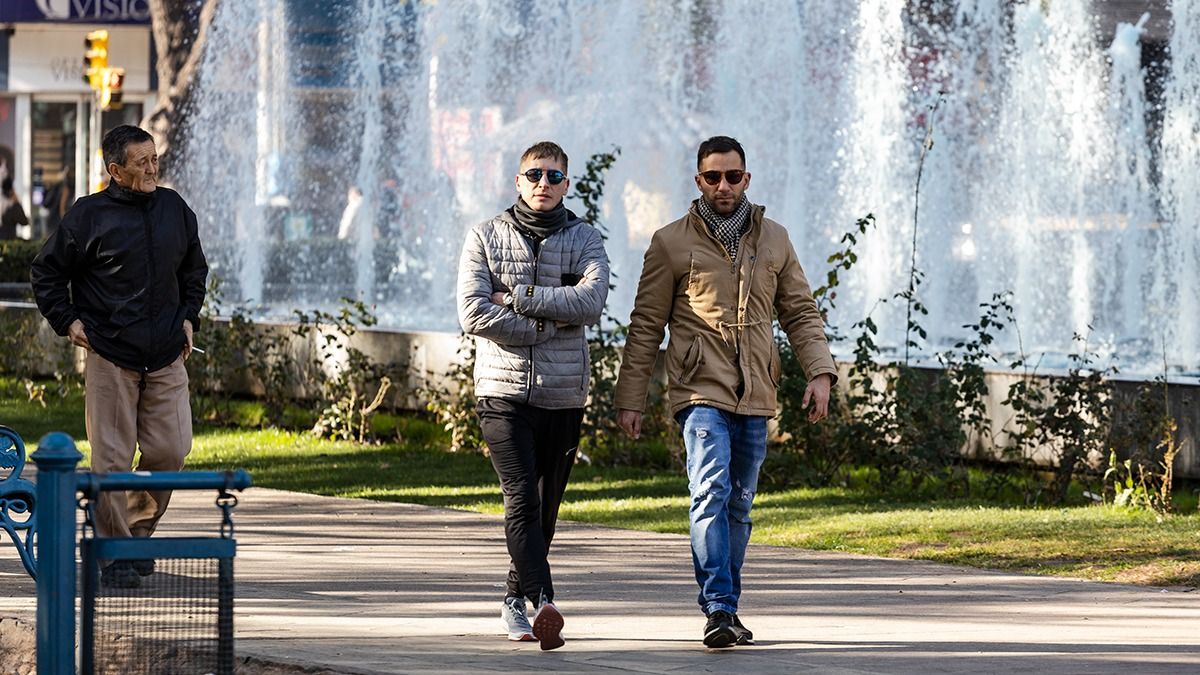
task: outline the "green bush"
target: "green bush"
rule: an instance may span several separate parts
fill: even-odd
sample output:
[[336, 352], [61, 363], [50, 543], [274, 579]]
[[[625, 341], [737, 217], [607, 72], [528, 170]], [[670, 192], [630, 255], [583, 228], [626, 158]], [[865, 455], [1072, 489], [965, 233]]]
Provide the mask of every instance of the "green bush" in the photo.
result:
[[[22, 381], [30, 401], [36, 401], [45, 408], [47, 404], [46, 394], [52, 393], [60, 399], [64, 398], [75, 388], [82, 384], [82, 380], [74, 365], [75, 348], [65, 339], [44, 343], [39, 334], [44, 329], [42, 317], [35, 313], [23, 311], [0, 311], [0, 374], [11, 375]], [[48, 362], [53, 367], [55, 383], [51, 389], [39, 376], [40, 368]]]
[[[808, 383], [804, 370], [784, 334], [776, 329], [776, 340], [780, 355], [781, 375], [778, 391], [780, 410], [777, 420], [781, 440], [774, 452], [769, 453], [762, 471], [765, 483], [777, 486], [805, 485], [811, 487], [823, 487], [834, 483], [850, 464], [869, 462], [873, 455], [863, 441], [870, 436], [843, 389], [835, 387], [830, 391], [829, 418], [816, 424], [808, 420], [808, 411], [800, 405]], [[825, 276], [825, 283], [813, 290], [813, 296], [826, 326], [826, 335], [831, 344], [845, 339], [829, 321], [829, 312], [836, 307], [837, 289], [840, 283], [840, 273], [849, 271], [857, 262], [856, 245], [876, 224], [872, 213], [856, 221], [854, 228], [846, 232], [841, 239], [844, 248], [829, 256], [827, 261], [831, 266]]]
[[304, 378], [308, 382], [319, 386], [319, 397], [316, 403], [317, 420], [312, 430], [314, 434], [326, 438], [366, 442], [373, 430], [369, 419], [384, 403], [394, 377], [398, 378], [408, 368], [407, 363], [379, 363], [352, 344], [351, 339], [360, 330], [378, 324], [374, 312], [361, 301], [343, 296], [339, 310], [335, 313], [313, 310], [309, 312], [294, 311], [297, 323], [291, 332], [298, 337], [314, 340], [317, 346], [317, 354]]
[[442, 383], [434, 384], [435, 378], [431, 377], [432, 373], [420, 373], [426, 384], [421, 389], [421, 396], [427, 400], [427, 409], [450, 437], [450, 451], [483, 452], [485, 446], [475, 409], [476, 402], [473, 375], [476, 353], [475, 338], [460, 332], [459, 346], [456, 359], [445, 373], [445, 378]]
[[41, 249], [44, 241], [5, 240], [0, 242], [0, 283], [28, 283], [30, 279], [30, 268], [34, 258]]
[[1164, 373], [1151, 382], [1123, 391], [1116, 387], [1112, 389], [1112, 420], [1108, 431], [1109, 467], [1105, 473], [1104, 498], [1114, 503], [1148, 508], [1164, 515], [1173, 511], [1173, 465], [1181, 448], [1177, 438], [1178, 424], [1171, 412], [1167, 377]]

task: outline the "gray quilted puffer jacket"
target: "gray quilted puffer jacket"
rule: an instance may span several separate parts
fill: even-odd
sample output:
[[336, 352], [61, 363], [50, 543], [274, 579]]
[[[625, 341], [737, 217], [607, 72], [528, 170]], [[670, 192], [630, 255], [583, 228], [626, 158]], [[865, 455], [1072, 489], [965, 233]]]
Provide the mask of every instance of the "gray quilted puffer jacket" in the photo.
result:
[[[584, 327], [599, 322], [609, 288], [609, 263], [599, 231], [578, 218], [537, 245], [518, 231], [512, 215], [507, 211], [469, 230], [460, 259], [457, 294], [459, 321], [466, 333], [475, 337], [477, 350], [474, 376], [476, 396], [501, 398], [549, 409], [581, 408], [587, 402], [589, 380], [589, 356]], [[512, 307], [492, 303], [491, 296], [496, 291], [512, 293]]]

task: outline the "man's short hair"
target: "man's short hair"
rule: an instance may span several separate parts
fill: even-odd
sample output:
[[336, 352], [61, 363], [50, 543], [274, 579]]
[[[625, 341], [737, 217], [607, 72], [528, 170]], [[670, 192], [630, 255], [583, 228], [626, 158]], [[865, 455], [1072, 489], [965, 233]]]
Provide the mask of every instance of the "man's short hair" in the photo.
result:
[[127, 158], [127, 150], [129, 145], [149, 141], [153, 142], [153, 137], [146, 131], [136, 126], [130, 125], [120, 125], [106, 133], [101, 144], [103, 159], [106, 167], [113, 163], [123, 166]]
[[525, 150], [520, 159], [522, 165], [526, 160], [533, 159], [552, 159], [561, 162], [564, 172], [568, 171], [568, 159], [567, 155], [560, 146], [553, 142], [547, 141], [541, 141], [531, 146]]
[[702, 142], [699, 147], [697, 155], [697, 169], [699, 169], [703, 159], [710, 155], [724, 153], [735, 150], [741, 159], [743, 166], [746, 166], [746, 158], [744, 150], [738, 141], [729, 136], [714, 136]]

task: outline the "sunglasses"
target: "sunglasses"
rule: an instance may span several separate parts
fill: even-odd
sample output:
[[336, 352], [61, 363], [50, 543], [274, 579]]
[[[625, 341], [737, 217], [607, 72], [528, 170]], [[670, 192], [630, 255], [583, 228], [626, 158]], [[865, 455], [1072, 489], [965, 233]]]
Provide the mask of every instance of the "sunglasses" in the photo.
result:
[[565, 174], [561, 171], [557, 170], [551, 170], [545, 171], [539, 168], [535, 168], [525, 171], [522, 175], [531, 183], [536, 184], [540, 182], [545, 173], [549, 185], [557, 185], [563, 182], [566, 178]]
[[707, 185], [714, 186], [719, 185], [723, 176], [728, 184], [732, 185], [736, 185], [741, 183], [746, 173], [744, 170], [728, 170], [724, 172], [714, 170], [702, 172], [699, 174]]

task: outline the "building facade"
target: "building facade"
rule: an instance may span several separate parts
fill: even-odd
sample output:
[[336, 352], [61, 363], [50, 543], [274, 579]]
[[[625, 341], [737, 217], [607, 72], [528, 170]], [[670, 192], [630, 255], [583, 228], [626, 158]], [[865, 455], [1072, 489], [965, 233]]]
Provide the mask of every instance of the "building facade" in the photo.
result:
[[[137, 124], [154, 103], [156, 86], [155, 62], [148, 0], [0, 0], [0, 178], [11, 177], [18, 197], [30, 215], [32, 225], [20, 234], [30, 239], [42, 238], [55, 226], [77, 195], [87, 194], [97, 186], [103, 168], [96, 151], [104, 132], [123, 123]], [[97, 95], [83, 79], [86, 34], [99, 29], [108, 30], [108, 65], [125, 69], [121, 108], [98, 112]]]

